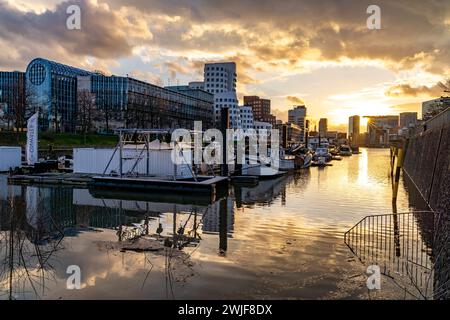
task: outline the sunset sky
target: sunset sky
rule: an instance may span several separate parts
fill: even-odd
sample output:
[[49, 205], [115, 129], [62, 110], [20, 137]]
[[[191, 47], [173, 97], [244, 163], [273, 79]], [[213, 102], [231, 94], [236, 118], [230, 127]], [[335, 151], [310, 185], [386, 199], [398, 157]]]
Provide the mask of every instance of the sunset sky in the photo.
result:
[[[214, 61], [235, 61], [238, 66], [238, 93], [241, 98], [244, 94], [259, 95], [272, 100], [273, 114], [287, 121], [287, 109], [304, 101], [313, 122], [320, 117], [328, 117], [332, 128], [345, 130], [350, 115], [397, 114], [404, 111], [420, 111], [420, 102], [445, 94], [438, 83], [450, 77], [450, 0], [427, 0], [355, 1], [245, 0], [89, 0], [75, 1], [47, 0], [0, 0], [0, 70], [23, 70], [34, 57], [47, 58], [91, 70], [98, 70], [117, 75], [128, 75], [160, 85], [182, 84], [195, 80], [202, 80], [203, 63]], [[82, 10], [81, 30], [67, 30], [66, 25], [66, 9], [71, 4], [79, 4]], [[371, 3], [381, 7], [381, 30], [369, 30], [365, 22], [369, 16], [365, 11]]]

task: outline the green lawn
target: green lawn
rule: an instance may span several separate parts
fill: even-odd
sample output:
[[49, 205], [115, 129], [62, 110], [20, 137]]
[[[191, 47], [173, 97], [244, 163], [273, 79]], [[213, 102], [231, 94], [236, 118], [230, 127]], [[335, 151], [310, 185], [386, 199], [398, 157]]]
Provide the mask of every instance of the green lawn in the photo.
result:
[[[54, 147], [67, 147], [67, 148], [84, 146], [89, 147], [109, 147], [116, 146], [118, 142], [118, 136], [114, 135], [87, 134], [86, 137], [81, 134], [59, 133], [54, 133], [44, 132], [39, 134], [39, 148], [47, 148], [50, 144]], [[26, 143], [26, 133], [19, 133], [19, 134], [12, 132], [0, 132], [0, 146], [15, 146], [19, 145], [24, 146]]]

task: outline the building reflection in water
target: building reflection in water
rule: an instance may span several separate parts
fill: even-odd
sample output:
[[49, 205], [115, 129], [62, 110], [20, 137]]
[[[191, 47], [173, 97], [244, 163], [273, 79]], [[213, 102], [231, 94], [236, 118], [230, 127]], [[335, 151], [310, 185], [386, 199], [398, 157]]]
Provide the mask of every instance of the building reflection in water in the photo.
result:
[[66, 201], [59, 201], [57, 198], [66, 196], [64, 191], [54, 189], [42, 190], [33, 187], [9, 186], [3, 180], [0, 196], [0, 255], [2, 259], [0, 263], [0, 298], [13, 299], [35, 297], [45, 293], [47, 283], [55, 278], [55, 271], [54, 267], [58, 259], [58, 252], [64, 248], [62, 243], [64, 236], [64, 231], [65, 226], [73, 223], [70, 211], [71, 204]]

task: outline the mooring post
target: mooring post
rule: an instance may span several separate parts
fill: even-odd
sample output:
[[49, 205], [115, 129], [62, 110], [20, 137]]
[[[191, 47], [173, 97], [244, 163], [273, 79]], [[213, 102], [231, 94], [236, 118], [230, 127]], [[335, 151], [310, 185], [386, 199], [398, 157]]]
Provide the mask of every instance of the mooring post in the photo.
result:
[[225, 255], [225, 254], [227, 250], [228, 230], [228, 213], [227, 198], [225, 198], [220, 200], [219, 209], [219, 249], [220, 255]]
[[221, 108], [221, 120], [220, 120], [222, 136], [223, 136], [222, 147], [222, 156], [221, 175], [227, 177], [228, 176], [228, 172], [227, 153], [227, 128], [228, 130], [230, 126], [229, 117], [229, 108]]
[[393, 202], [396, 202], [398, 193], [399, 182], [400, 178], [401, 170], [402, 166], [403, 166], [404, 152], [403, 148], [396, 148], [397, 158], [396, 156], [395, 167], [395, 172], [393, 186]]

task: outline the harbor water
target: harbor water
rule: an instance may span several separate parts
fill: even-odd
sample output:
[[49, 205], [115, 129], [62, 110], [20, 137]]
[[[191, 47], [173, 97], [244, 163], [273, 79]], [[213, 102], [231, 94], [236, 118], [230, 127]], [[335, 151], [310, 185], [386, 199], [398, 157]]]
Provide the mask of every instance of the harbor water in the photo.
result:
[[[0, 254], [0, 299], [413, 299], [429, 296], [423, 292], [433, 291], [433, 268], [430, 257], [433, 217], [411, 183], [405, 178], [401, 179], [397, 203], [393, 206], [388, 149], [361, 149], [361, 153], [332, 162], [333, 166], [308, 169], [273, 180], [263, 180], [256, 186], [234, 185], [227, 197], [206, 205], [194, 197], [173, 199], [170, 195], [154, 196], [61, 187], [44, 187], [7, 185], [6, 175], [1, 177]], [[127, 250], [121, 243], [134, 237], [138, 233], [165, 237], [165, 250]], [[379, 290], [369, 290], [367, 267], [376, 264], [383, 274]], [[187, 240], [181, 249], [167, 249], [175, 233]], [[70, 287], [71, 276], [78, 267], [81, 276], [79, 289]], [[408, 269], [404, 261], [413, 261], [418, 267]], [[386, 218], [372, 218], [379, 215]]]

